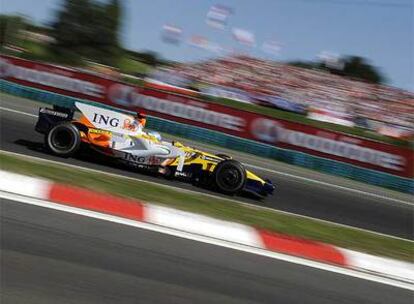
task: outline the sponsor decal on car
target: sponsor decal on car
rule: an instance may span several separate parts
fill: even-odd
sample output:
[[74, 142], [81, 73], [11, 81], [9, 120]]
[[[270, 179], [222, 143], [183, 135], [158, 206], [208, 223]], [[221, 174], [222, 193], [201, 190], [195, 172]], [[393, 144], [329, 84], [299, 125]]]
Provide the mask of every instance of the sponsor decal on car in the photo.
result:
[[177, 170], [174, 174], [175, 177], [182, 177], [184, 178], [191, 177], [191, 174], [186, 172], [178, 171]]
[[146, 157], [142, 156], [138, 156], [131, 153], [124, 153], [124, 159], [130, 162], [141, 163], [145, 163], [146, 159]]
[[211, 157], [206, 155], [203, 155], [200, 157], [204, 160], [216, 163], [220, 162], [220, 159], [213, 157]]
[[56, 116], [56, 117], [67, 118], [69, 115], [67, 113], [63, 113], [61, 112], [55, 111], [45, 108], [40, 108], [39, 113], [40, 113]]
[[160, 165], [161, 163], [161, 159], [158, 157], [151, 155], [153, 156], [141, 156], [135, 155], [131, 153], [124, 152], [123, 155], [123, 159], [129, 162], [141, 164], [150, 165]]
[[113, 127], [118, 127], [119, 125], [119, 119], [117, 118], [112, 118], [108, 116], [103, 115], [95, 112], [92, 121], [93, 123], [101, 125], [109, 125]]
[[94, 134], [98, 134], [111, 135], [111, 132], [109, 131], [98, 129], [89, 128], [89, 133]]
[[139, 132], [139, 124], [135, 121], [133, 116], [129, 115], [119, 112], [107, 109], [105, 109], [82, 103], [77, 102], [76, 106], [82, 113], [90, 122], [94, 127], [108, 131], [115, 132], [128, 135], [137, 135], [137, 132]]
[[123, 129], [131, 131], [136, 131], [138, 128], [138, 123], [134, 120], [132, 120], [128, 118], [124, 120], [122, 126]]

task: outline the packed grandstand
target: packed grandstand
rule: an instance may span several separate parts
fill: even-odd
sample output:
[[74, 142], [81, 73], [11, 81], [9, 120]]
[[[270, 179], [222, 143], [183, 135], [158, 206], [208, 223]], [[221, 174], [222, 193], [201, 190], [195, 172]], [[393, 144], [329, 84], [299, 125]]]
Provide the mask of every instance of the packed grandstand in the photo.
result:
[[183, 63], [171, 68], [153, 74], [152, 77], [177, 86], [187, 86], [194, 87], [195, 82], [199, 90], [207, 94], [230, 98], [244, 102], [253, 103], [305, 114], [312, 118], [346, 125], [363, 127], [389, 136], [405, 138], [412, 137], [414, 130], [414, 93], [388, 86], [367, 83], [332, 74], [326, 71], [301, 68], [287, 64], [263, 60], [242, 55], [235, 55], [197, 63]]

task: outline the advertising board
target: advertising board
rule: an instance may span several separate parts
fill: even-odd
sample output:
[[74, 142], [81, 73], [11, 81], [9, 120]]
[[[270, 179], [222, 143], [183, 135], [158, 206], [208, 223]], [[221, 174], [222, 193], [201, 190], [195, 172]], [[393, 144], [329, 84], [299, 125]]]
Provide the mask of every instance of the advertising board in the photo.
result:
[[8, 56], [0, 56], [0, 77], [12, 82], [61, 94], [85, 99], [138, 112], [143, 111], [150, 115], [178, 122], [209, 129], [275, 146], [281, 148], [303, 152], [312, 155], [335, 160], [404, 177], [413, 177], [414, 159], [412, 150], [341, 133], [322, 129], [299, 123], [278, 119], [268, 116], [242, 110], [174, 93], [147, 88], [137, 87], [106, 78], [68, 68], [30, 61]]

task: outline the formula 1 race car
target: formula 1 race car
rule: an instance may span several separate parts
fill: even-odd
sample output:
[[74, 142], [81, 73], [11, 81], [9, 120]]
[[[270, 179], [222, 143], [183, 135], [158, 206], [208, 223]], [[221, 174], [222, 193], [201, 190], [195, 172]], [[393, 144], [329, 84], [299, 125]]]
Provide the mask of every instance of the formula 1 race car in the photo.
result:
[[179, 179], [206, 188], [230, 195], [245, 193], [261, 198], [273, 193], [275, 188], [271, 181], [263, 179], [251, 172], [246, 170], [241, 163], [224, 154], [212, 154], [175, 142], [162, 141], [159, 133], [143, 130], [146, 118], [138, 113], [136, 116], [127, 114], [121, 111], [103, 108], [84, 103], [77, 102], [73, 108], [65, 108], [54, 106], [53, 109], [47, 108], [40, 108], [35, 130], [45, 135], [45, 145], [50, 152], [61, 157], [69, 157], [79, 152], [81, 147], [86, 147], [88, 151], [97, 152], [129, 167], [151, 171], [163, 176], [168, 179]]

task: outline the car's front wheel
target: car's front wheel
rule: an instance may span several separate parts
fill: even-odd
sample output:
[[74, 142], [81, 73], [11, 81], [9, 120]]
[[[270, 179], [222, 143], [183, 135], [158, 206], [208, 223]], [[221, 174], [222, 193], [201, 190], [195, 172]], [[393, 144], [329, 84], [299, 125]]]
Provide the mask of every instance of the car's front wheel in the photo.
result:
[[45, 139], [45, 143], [47, 148], [54, 154], [63, 157], [69, 157], [78, 151], [81, 143], [81, 139], [79, 131], [73, 124], [69, 123], [63, 123], [55, 126], [46, 134]]
[[230, 195], [236, 194], [242, 190], [245, 184], [246, 180], [246, 170], [240, 162], [233, 160], [229, 159], [221, 162], [217, 165], [214, 171], [213, 175], [215, 184], [218, 190], [223, 193]]

